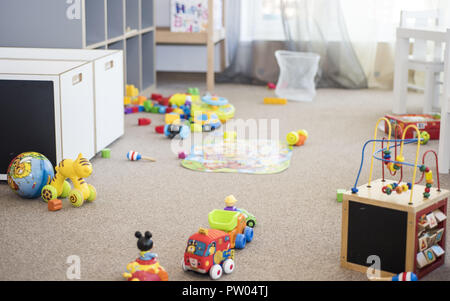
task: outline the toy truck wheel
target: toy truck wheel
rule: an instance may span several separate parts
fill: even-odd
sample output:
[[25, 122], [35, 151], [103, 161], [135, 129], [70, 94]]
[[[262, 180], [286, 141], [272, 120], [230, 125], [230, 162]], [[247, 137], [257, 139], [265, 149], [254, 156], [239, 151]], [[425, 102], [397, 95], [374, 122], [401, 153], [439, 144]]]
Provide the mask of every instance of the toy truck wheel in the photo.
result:
[[244, 231], [245, 239], [246, 237], [246, 242], [251, 242], [253, 238], [254, 232], [253, 233], [253, 228], [249, 227], [246, 227]]
[[88, 184], [89, 190], [90, 190], [90, 194], [88, 198], [87, 199], [88, 202], [92, 202], [95, 201], [97, 194], [95, 187], [94, 187], [90, 184]]
[[188, 271], [188, 268], [186, 267], [184, 259], [183, 259], [181, 264], [182, 266], [183, 271], [186, 271], [184, 272]]
[[223, 270], [221, 266], [217, 264], [213, 266], [212, 266], [209, 272], [210, 277], [212, 280], [216, 280], [220, 278], [221, 278], [222, 274], [223, 274]]
[[228, 259], [224, 261], [223, 265], [223, 269], [224, 273], [229, 274], [233, 272], [235, 267], [235, 265], [234, 260], [230, 259]]
[[235, 247], [238, 249], [244, 249], [246, 244], [246, 239], [244, 234], [237, 234], [235, 242]]
[[41, 193], [42, 199], [46, 202], [48, 203], [49, 201], [57, 198], [57, 189], [54, 187], [50, 185], [45, 185], [42, 190]]
[[167, 138], [170, 134], [169, 127], [171, 125], [167, 124], [164, 126], [164, 134]]
[[255, 221], [251, 220], [248, 220], [247, 222], [247, 226], [251, 228], [254, 228], [255, 226]]
[[63, 185], [63, 189], [60, 197], [63, 198], [64, 198], [68, 197], [72, 188], [71, 187], [69, 183], [70, 182], [64, 181]]
[[71, 204], [75, 207], [80, 207], [82, 206], [84, 202], [83, 195], [79, 190], [75, 189], [74, 189], [70, 192], [69, 199]]

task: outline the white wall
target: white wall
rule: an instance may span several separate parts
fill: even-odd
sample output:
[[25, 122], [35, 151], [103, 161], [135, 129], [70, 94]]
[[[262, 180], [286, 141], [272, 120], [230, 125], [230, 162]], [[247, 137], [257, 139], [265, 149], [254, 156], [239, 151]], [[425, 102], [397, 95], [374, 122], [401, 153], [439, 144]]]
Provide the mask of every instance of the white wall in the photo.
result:
[[[156, 50], [156, 70], [159, 71], [184, 72], [207, 72], [207, 50], [206, 46], [190, 45], [157, 45]], [[170, 27], [170, 0], [156, 0], [155, 7], [156, 5], [156, 27]], [[215, 68], [216, 72], [220, 72], [220, 56], [221, 58], [220, 44], [217, 44], [215, 51]]]

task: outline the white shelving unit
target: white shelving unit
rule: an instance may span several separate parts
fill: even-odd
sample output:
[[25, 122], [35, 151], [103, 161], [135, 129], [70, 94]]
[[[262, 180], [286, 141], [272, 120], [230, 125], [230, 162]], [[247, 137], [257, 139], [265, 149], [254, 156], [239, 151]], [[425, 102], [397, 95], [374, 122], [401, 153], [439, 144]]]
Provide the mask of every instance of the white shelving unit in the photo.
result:
[[[124, 50], [124, 68], [125, 72], [124, 77], [125, 83], [133, 84], [146, 94], [153, 90], [156, 86], [155, 59], [155, 28], [154, 24], [155, 16], [155, 0], [80, 0], [80, 17], [69, 18], [71, 6], [75, 5], [76, 1], [71, 4], [61, 0], [16, 0], [2, 2], [0, 12], [0, 27], [9, 29], [0, 32], [0, 46], [11, 47], [54, 48], [105, 49]], [[38, 11], [40, 14], [27, 14], [27, 11]]]

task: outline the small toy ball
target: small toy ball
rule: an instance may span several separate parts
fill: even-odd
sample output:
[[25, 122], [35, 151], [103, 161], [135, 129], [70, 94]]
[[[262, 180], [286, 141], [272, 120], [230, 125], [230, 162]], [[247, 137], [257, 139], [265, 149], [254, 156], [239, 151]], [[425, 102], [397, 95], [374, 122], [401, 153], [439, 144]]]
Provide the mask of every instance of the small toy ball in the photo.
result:
[[270, 82], [267, 84], [267, 88], [271, 90], [272, 90], [276, 89], [276, 85], [274, 83]]
[[420, 144], [424, 145], [427, 144], [430, 139], [430, 135], [429, 133], [425, 131], [421, 131], [420, 135], [421, 141], [420, 139]]
[[42, 188], [54, 177], [54, 170], [52, 165], [48, 159], [42, 154], [35, 152], [26, 152], [19, 155], [12, 160], [7, 171], [7, 179], [9, 187], [22, 197], [31, 199], [40, 196]]
[[180, 159], [184, 159], [188, 156], [183, 152], [179, 152], [178, 157]]
[[304, 144], [308, 137], [308, 133], [306, 130], [302, 129], [303, 130], [293, 131], [287, 134], [286, 140], [289, 145], [301, 146]]

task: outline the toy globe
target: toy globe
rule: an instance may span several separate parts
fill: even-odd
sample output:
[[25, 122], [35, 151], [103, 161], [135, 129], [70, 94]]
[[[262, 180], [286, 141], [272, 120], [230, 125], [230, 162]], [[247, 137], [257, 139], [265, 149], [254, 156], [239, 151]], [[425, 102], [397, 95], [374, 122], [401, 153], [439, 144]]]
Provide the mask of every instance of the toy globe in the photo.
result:
[[42, 154], [35, 152], [25, 152], [14, 158], [10, 164], [7, 171], [7, 178], [9, 186], [21, 197], [31, 199], [40, 196], [42, 188], [54, 177], [54, 170], [52, 165], [48, 159]]

